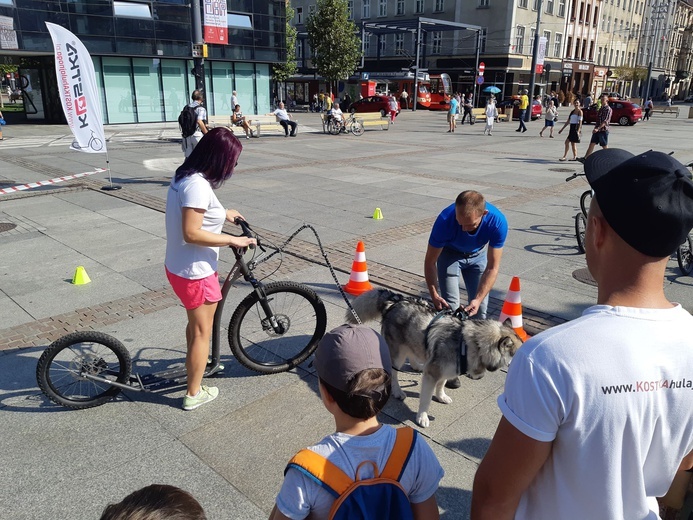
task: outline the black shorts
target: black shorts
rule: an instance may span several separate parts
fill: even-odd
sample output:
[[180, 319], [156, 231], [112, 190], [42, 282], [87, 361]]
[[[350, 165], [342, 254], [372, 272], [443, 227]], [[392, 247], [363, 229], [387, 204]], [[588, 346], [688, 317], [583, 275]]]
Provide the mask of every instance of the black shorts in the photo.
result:
[[603, 147], [608, 147], [608, 141], [609, 131], [598, 131], [600, 132], [593, 133], [591, 139], [591, 143], [597, 144]]
[[578, 132], [578, 124], [570, 124], [570, 129], [568, 138], [569, 142], [576, 143], [580, 143], [580, 135]]

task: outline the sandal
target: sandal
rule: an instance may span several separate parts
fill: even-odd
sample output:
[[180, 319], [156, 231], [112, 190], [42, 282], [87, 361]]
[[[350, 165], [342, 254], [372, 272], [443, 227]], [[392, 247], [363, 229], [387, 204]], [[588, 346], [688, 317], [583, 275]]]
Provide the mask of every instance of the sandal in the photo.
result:
[[569, 159], [569, 161], [576, 161], [578, 160], [576, 156], [575, 158]]
[[559, 161], [563, 162], [567, 160], [564, 156], [563, 158], [560, 158]]

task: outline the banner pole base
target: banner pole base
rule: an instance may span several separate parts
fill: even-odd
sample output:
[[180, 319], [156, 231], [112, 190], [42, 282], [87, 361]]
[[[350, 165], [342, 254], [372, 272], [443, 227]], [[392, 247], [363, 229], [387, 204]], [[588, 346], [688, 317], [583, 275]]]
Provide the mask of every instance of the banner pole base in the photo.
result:
[[101, 187], [101, 190], [108, 191], [113, 191], [122, 189], [122, 186], [116, 185], [107, 185], [109, 186], [105, 186]]

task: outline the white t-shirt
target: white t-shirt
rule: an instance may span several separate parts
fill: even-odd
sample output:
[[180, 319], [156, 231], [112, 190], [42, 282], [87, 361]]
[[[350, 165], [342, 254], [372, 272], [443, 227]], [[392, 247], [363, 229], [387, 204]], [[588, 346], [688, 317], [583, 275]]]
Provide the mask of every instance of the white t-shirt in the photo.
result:
[[655, 497], [665, 495], [681, 461], [693, 448], [693, 317], [679, 305], [670, 309], [644, 309], [598, 305], [586, 309], [580, 318], [548, 330], [525, 343], [515, 356], [509, 368], [504, 392], [497, 401], [506, 419], [525, 435], [543, 442], [553, 442], [552, 453], [521, 499], [515, 519], [577, 518], [582, 519], [657, 519], [659, 510]]
[[196, 173], [183, 179], [179, 182], [172, 181], [167, 194], [166, 213], [165, 217], [167, 234], [165, 265], [170, 272], [178, 276], [189, 279], [200, 279], [214, 274], [217, 270], [219, 247], [202, 246], [186, 243], [183, 238], [182, 223], [182, 208], [197, 208], [205, 210], [202, 229], [214, 233], [221, 233], [226, 217], [226, 210], [220, 203], [209, 183], [201, 173]]
[[[309, 449], [327, 458], [353, 479], [358, 466], [362, 461], [370, 460], [376, 463], [380, 472], [384, 468], [394, 446], [397, 431], [389, 425], [383, 425], [374, 434], [363, 436], [355, 436], [337, 432], [327, 436]], [[298, 470], [291, 468], [287, 472], [276, 502], [278, 508], [284, 515], [293, 520], [303, 519], [312, 513], [312, 518], [326, 519], [335, 499], [329, 492]], [[414, 448], [403, 473], [400, 483], [407, 494], [411, 503], [420, 503], [430, 498], [436, 491], [444, 472], [435, 455], [422, 436], [416, 433]], [[360, 471], [360, 478], [372, 478], [373, 474], [371, 465], [364, 465]]]
[[343, 113], [339, 106], [335, 104], [331, 110], [331, 115], [336, 119], [340, 121], [343, 119]]
[[277, 108], [273, 113], [281, 120], [285, 121], [290, 119], [286, 110], [285, 109], [281, 109]]

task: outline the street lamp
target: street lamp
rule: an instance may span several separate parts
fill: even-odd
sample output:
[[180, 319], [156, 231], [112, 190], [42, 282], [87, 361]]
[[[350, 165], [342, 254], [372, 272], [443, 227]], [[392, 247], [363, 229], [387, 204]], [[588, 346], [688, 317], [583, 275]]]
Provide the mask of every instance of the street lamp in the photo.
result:
[[660, 22], [663, 18], [663, 14], [668, 12], [669, 2], [668, 0], [652, 7], [652, 20], [655, 21], [655, 29], [651, 46], [650, 60], [648, 65], [646, 89], [644, 100], [646, 103], [650, 96], [651, 81], [653, 65], [659, 40], [658, 33], [659, 35]]

